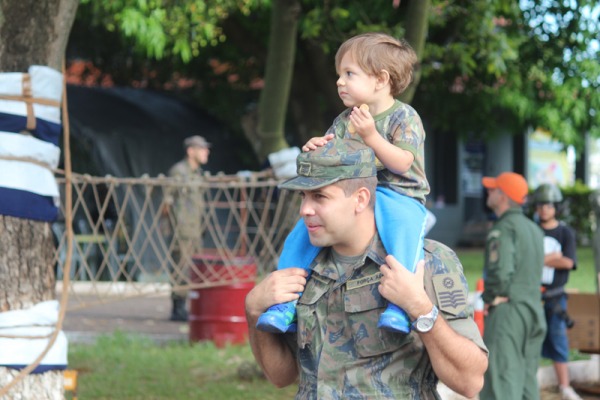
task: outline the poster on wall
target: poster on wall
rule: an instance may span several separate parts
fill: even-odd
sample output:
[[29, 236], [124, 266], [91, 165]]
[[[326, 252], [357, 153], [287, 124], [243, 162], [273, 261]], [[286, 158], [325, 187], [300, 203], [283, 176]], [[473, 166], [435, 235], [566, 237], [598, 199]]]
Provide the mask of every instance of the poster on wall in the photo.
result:
[[464, 148], [462, 175], [463, 195], [469, 197], [474, 197], [478, 198], [482, 197], [484, 192], [481, 185], [481, 180], [483, 176], [484, 145], [482, 141], [480, 141], [470, 141], [465, 143]]
[[600, 188], [600, 139], [593, 139], [589, 141], [588, 148], [589, 154], [588, 167], [589, 175], [588, 182], [588, 186], [593, 189], [597, 189]]
[[575, 159], [573, 150], [564, 148], [563, 144], [552, 139], [550, 133], [541, 129], [537, 129], [529, 135], [528, 142], [528, 167], [527, 176], [530, 187], [536, 187], [541, 184], [546, 183], [551, 183], [562, 187], [567, 186], [572, 186], [574, 182]]

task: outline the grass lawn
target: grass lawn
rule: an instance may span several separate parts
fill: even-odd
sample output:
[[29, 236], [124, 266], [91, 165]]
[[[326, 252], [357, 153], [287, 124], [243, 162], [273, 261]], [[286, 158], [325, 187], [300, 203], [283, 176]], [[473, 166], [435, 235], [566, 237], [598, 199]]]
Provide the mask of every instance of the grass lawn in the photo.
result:
[[[193, 343], [181, 342], [159, 345], [141, 336], [132, 336], [118, 333], [100, 337], [94, 345], [74, 344], [69, 347], [69, 368], [79, 371], [77, 398], [90, 400], [111, 399], [131, 400], [178, 399], [278, 400], [291, 399], [295, 393], [295, 385], [282, 389], [277, 389], [259, 376], [249, 346], [245, 345], [216, 348], [212, 342]], [[579, 248], [578, 253], [578, 270], [571, 274], [568, 288], [585, 292], [596, 292], [596, 282], [592, 248]], [[474, 290], [476, 280], [481, 277], [483, 265], [483, 249], [458, 249], [457, 253], [463, 265], [470, 289]], [[589, 357], [573, 351], [570, 359], [585, 359]], [[67, 399], [73, 399], [72, 393], [67, 393]], [[540, 365], [550, 365], [546, 360]]]
[[[94, 345], [74, 344], [69, 347], [69, 369], [78, 369], [78, 383], [77, 398], [84, 399], [155, 400], [162, 399], [225, 399], [229, 400], [256, 399], [267, 400], [292, 399], [295, 393], [293, 385], [284, 389], [277, 389], [263, 379], [259, 379], [250, 349], [247, 345], [230, 346], [220, 349], [216, 348], [212, 342], [190, 343], [176, 342], [160, 346], [149, 339], [139, 336], [132, 336], [117, 332], [113, 335], [101, 336]], [[72, 393], [67, 393], [67, 399], [73, 399]]]
[[[596, 293], [596, 275], [594, 263], [593, 250], [591, 247], [578, 247], [577, 252], [578, 264], [576, 270], [570, 273], [567, 289], [581, 292], [582, 293]], [[465, 275], [467, 279], [470, 291], [474, 291], [477, 279], [481, 278], [484, 264], [484, 248], [459, 248], [455, 250], [463, 266]]]

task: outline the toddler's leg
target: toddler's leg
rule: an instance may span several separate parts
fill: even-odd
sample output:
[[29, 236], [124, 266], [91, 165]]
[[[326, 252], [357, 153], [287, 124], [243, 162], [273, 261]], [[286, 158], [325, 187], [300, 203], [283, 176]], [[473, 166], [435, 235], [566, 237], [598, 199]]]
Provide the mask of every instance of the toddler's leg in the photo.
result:
[[[302, 219], [301, 219], [287, 237], [284, 244], [278, 265], [278, 269], [282, 269], [292, 267], [297, 267], [305, 269], [309, 273], [308, 277], [310, 277], [310, 265], [321, 249], [314, 246], [310, 243], [308, 232]], [[272, 306], [260, 316], [257, 322], [257, 328], [263, 331], [275, 333], [293, 332], [296, 328], [295, 320], [296, 318], [296, 305], [297, 301], [277, 304]]]
[[[375, 212], [377, 229], [387, 253], [392, 255], [409, 271], [414, 272], [417, 262], [423, 258], [424, 233], [426, 218], [426, 208], [416, 200], [379, 186], [377, 192]], [[389, 303], [387, 308], [381, 316], [379, 322], [378, 327], [392, 331], [406, 333], [410, 332], [411, 323], [406, 313], [393, 303]]]

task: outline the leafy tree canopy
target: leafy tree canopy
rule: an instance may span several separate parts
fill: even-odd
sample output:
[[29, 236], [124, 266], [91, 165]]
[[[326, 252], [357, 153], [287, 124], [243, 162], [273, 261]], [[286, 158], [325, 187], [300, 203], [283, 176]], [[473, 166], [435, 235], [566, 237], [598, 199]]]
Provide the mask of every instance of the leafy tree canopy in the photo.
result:
[[543, 1], [497, 2], [492, 10], [487, 3], [478, 1], [463, 5], [458, 2], [434, 7], [430, 24], [430, 38], [427, 46], [419, 101], [423, 107], [439, 110], [436, 119], [446, 129], [480, 130], [491, 133], [508, 129], [516, 133], [531, 127], [543, 127], [564, 143], [582, 146], [585, 131], [599, 137], [600, 86], [600, 66], [598, 62], [599, 8], [591, 1]]
[[234, 10], [248, 16], [252, 9], [256, 9], [260, 5], [261, 0], [201, 0], [180, 1], [158, 0], [109, 0], [103, 1], [81, 0], [83, 7], [88, 6], [92, 17], [92, 23], [102, 25], [110, 32], [118, 31], [128, 38], [133, 38], [138, 51], [144, 52], [147, 57], [157, 59], [168, 57], [178, 57], [187, 62], [200, 55], [200, 49], [209, 46], [216, 46], [224, 42], [226, 38], [220, 25], [221, 21], [228, 17], [229, 13]]
[[[594, 0], [540, 0], [452, 1], [432, 0], [429, 18], [428, 34], [420, 65], [421, 79], [412, 103], [434, 131], [452, 131], [483, 137], [502, 132], [522, 133], [531, 128], [540, 127], [548, 130], [563, 143], [582, 146], [584, 132], [600, 137], [600, 65], [598, 61], [599, 9]], [[114, 74], [118, 83], [134, 80], [150, 79], [155, 86], [181, 76], [195, 79], [201, 93], [198, 98], [204, 106], [232, 121], [232, 108], [241, 114], [249, 103], [256, 101], [265, 67], [271, 0], [218, 0], [196, 1], [138, 0], [82, 0], [71, 44], [76, 53], [90, 56], [99, 67]], [[294, 131], [304, 125], [294, 115], [313, 115], [312, 125], [305, 128], [304, 138], [320, 134], [342, 106], [336, 96], [333, 55], [341, 42], [352, 35], [366, 31], [383, 31], [399, 37], [405, 35], [407, 5], [411, 0], [400, 2], [398, 9], [389, 1], [382, 2], [301, 0], [301, 13], [294, 80], [288, 118]], [[98, 40], [90, 42], [90, 34]]]

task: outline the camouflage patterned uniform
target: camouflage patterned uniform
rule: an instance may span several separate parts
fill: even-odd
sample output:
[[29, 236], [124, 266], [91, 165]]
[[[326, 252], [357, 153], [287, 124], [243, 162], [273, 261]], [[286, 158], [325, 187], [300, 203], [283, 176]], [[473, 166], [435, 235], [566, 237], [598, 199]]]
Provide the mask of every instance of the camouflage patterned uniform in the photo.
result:
[[[424, 205], [426, 196], [430, 190], [425, 171], [424, 151], [425, 133], [421, 119], [416, 111], [408, 105], [396, 100], [394, 105], [386, 111], [373, 117], [377, 130], [387, 141], [404, 150], [411, 152], [415, 158], [411, 167], [406, 173], [398, 175], [384, 168], [380, 161], [376, 160], [378, 171], [378, 181], [383, 185], [399, 193], [415, 199]], [[333, 134], [339, 138], [352, 138], [362, 142], [362, 138], [357, 134], [352, 134], [347, 130], [351, 109], [347, 109], [334, 120], [332, 126], [328, 129], [327, 134]]]
[[511, 208], [503, 213], [487, 236], [484, 273], [485, 285], [483, 296], [484, 303], [491, 304], [497, 296], [507, 297], [510, 301], [491, 307], [485, 321], [484, 340], [490, 351], [489, 367], [485, 375], [485, 383], [480, 397], [487, 400], [500, 399], [540, 399], [536, 375], [546, 328], [546, 323], [540, 291], [540, 285], [544, 260], [543, 232], [534, 222], [525, 217], [520, 208]]
[[[174, 231], [175, 250], [173, 256], [176, 266], [171, 272], [171, 283], [175, 286], [187, 285], [189, 278], [189, 270], [193, 255], [202, 251], [201, 227], [202, 217], [205, 210], [204, 192], [199, 185], [202, 181], [202, 168], [193, 170], [186, 159], [175, 164], [169, 171], [169, 176], [179, 183], [186, 183], [186, 185], [176, 186], [168, 191], [165, 201], [173, 207], [176, 225]], [[187, 294], [186, 290], [179, 290], [172, 293], [172, 298], [185, 299]]]
[[[332, 258], [330, 248], [324, 249], [314, 261], [313, 273], [297, 306], [298, 314], [298, 333], [285, 335], [298, 358], [300, 369], [300, 383], [296, 399], [440, 399], [436, 389], [438, 380], [433, 370], [426, 350], [417, 333], [413, 332], [407, 335], [391, 332], [377, 328], [377, 322], [387, 303], [377, 290], [381, 276], [379, 269], [387, 253], [376, 235], [369, 249], [352, 268], [339, 270]], [[424, 281], [427, 294], [453, 329], [487, 351], [474, 322], [469, 316], [470, 308], [467, 303], [467, 286], [460, 263], [454, 252], [441, 243], [426, 240], [425, 253], [426, 263]]]

